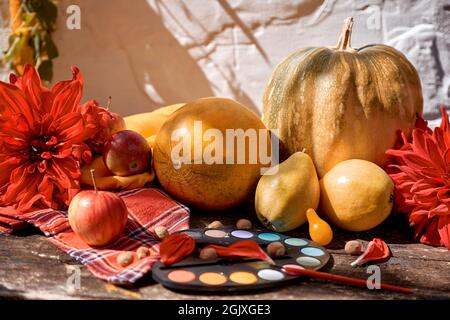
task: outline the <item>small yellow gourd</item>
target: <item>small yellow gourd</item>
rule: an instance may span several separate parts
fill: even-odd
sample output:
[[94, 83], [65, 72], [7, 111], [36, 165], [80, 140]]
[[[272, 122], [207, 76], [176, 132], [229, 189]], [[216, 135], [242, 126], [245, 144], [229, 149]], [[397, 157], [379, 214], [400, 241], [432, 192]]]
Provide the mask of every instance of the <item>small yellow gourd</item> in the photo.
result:
[[309, 224], [309, 228], [310, 238], [315, 242], [320, 245], [326, 246], [332, 241], [333, 237], [333, 232], [329, 224], [318, 216], [315, 210], [311, 208], [309, 208], [306, 213], [307, 219]]

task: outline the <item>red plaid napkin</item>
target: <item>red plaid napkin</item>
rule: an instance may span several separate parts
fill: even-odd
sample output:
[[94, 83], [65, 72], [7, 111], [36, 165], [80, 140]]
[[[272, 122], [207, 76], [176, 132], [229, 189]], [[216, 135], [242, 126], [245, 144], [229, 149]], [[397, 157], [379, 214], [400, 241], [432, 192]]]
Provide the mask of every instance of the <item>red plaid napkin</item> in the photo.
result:
[[[129, 211], [128, 222], [124, 234], [117, 240], [106, 247], [98, 248], [93, 248], [84, 243], [70, 228], [67, 217], [67, 212], [48, 209], [39, 210], [18, 215], [16, 211], [9, 207], [0, 208], [0, 230], [11, 233], [23, 228], [29, 223], [37, 227], [47, 236], [49, 241], [57, 246], [84, 265], [97, 277], [112, 283], [124, 285], [131, 285], [146, 274], [159, 259], [159, 241], [154, 238], [150, 230], [159, 225], [167, 227], [170, 233], [189, 228], [189, 209], [171, 198], [157, 188], [144, 188], [125, 191], [118, 193], [127, 205]], [[124, 268], [119, 265], [116, 260], [118, 254], [124, 251], [131, 251], [134, 255], [134, 260], [132, 264]], [[141, 260], [137, 259], [135, 251], [139, 246], [146, 246], [150, 249], [151, 255]]]

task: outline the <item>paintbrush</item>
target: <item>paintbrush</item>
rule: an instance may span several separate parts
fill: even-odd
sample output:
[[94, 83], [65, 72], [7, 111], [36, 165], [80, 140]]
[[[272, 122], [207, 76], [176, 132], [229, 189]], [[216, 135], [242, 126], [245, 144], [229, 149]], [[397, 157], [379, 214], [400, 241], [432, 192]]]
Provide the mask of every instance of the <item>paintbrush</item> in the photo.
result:
[[[286, 265], [282, 267], [276, 266], [272, 267], [278, 268], [282, 271], [288, 274], [293, 275], [306, 276], [312, 278], [328, 280], [341, 283], [357, 286], [363, 287], [367, 288], [367, 284], [366, 280], [351, 277], [343, 276], [322, 272], [305, 269], [299, 266], [293, 265]], [[380, 286], [381, 289], [391, 291], [408, 294], [411, 294], [415, 292], [413, 289], [392, 285], [382, 283]]]

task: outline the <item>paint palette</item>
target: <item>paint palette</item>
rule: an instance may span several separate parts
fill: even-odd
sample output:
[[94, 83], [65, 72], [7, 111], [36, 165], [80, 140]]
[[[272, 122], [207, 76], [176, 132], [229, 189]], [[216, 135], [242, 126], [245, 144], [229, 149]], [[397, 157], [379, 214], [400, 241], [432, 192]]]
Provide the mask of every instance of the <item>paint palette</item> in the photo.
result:
[[[166, 266], [160, 262], [156, 263], [153, 268], [152, 273], [154, 280], [171, 289], [190, 291], [233, 291], [254, 290], [280, 286], [299, 278], [280, 271], [284, 265], [294, 265], [313, 270], [317, 270], [323, 267], [329, 261], [330, 255], [325, 249], [308, 239], [292, 237], [269, 231], [243, 230], [231, 228], [221, 228], [219, 229], [192, 229], [179, 231], [192, 237], [196, 242], [196, 251], [181, 261], [170, 266]], [[279, 257], [273, 257], [275, 266], [267, 262], [249, 258], [247, 259], [231, 260], [220, 258], [213, 260], [203, 260], [198, 257], [198, 249], [210, 244], [227, 246], [241, 240], [255, 240], [265, 251], [269, 243], [277, 241], [282, 242], [286, 248], [286, 255]]]

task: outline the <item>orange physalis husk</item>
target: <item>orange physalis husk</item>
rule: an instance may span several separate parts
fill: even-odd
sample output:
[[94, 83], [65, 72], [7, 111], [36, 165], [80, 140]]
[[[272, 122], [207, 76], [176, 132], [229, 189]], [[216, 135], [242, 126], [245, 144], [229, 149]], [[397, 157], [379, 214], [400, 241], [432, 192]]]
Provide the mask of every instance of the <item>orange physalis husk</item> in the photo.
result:
[[167, 236], [161, 243], [160, 250], [161, 262], [165, 265], [171, 265], [181, 260], [192, 253], [195, 248], [195, 240], [187, 234], [182, 233], [178, 233]]
[[271, 264], [274, 264], [273, 260], [269, 257], [265, 251], [261, 249], [261, 248], [255, 241], [251, 240], [242, 240], [228, 246], [213, 245], [209, 245], [204, 248], [211, 248], [215, 249], [219, 257], [239, 257], [254, 258], [268, 262]]
[[369, 263], [378, 263], [385, 262], [390, 259], [392, 255], [390, 250], [387, 244], [382, 240], [378, 238], [374, 238], [373, 240], [369, 242], [367, 247], [364, 253], [358, 257], [355, 261], [351, 263], [351, 266], [362, 265]]

